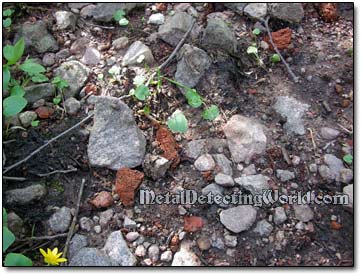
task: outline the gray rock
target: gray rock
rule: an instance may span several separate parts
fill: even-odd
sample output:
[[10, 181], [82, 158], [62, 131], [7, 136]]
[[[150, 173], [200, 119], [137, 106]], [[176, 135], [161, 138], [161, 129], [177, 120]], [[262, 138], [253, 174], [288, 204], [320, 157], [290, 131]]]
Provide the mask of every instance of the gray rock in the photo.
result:
[[287, 217], [285, 211], [283, 207], [276, 207], [273, 217], [273, 220], [276, 225], [278, 225], [284, 223], [287, 219]]
[[136, 222], [126, 216], [124, 218], [124, 222], [123, 226], [128, 229], [135, 229], [137, 226]]
[[104, 96], [92, 96], [89, 100], [90, 103], [95, 103], [95, 109], [94, 124], [90, 134], [88, 146], [88, 156], [91, 166], [106, 167], [113, 170], [117, 170], [123, 167], [128, 167], [132, 168], [142, 164], [146, 148], [146, 142], [145, 138], [140, 130], [137, 126], [132, 112], [127, 105], [117, 98]]
[[137, 65], [145, 64], [152, 65], [154, 62], [154, 58], [152, 53], [148, 46], [144, 45], [141, 41], [135, 41], [129, 48], [123, 58], [122, 62], [122, 66]]
[[56, 22], [57, 26], [57, 29], [62, 30], [69, 29], [74, 31], [75, 29], [77, 19], [76, 15], [71, 12], [67, 11], [58, 11], [56, 12], [55, 13]]
[[31, 126], [31, 122], [37, 118], [37, 113], [33, 111], [26, 111], [24, 112], [19, 114], [19, 119], [22, 125], [26, 128], [30, 126]]
[[221, 211], [220, 216], [220, 220], [223, 225], [229, 230], [235, 233], [239, 233], [241, 232], [249, 229], [255, 221], [257, 212], [257, 210], [253, 207], [249, 205], [242, 205], [236, 207], [230, 208], [226, 210]]
[[143, 166], [145, 174], [155, 180], [164, 177], [172, 162], [168, 160], [167, 159], [157, 155], [146, 154]]
[[300, 23], [304, 16], [304, 12], [303, 8], [302, 3], [269, 3], [268, 5], [269, 13], [271, 17], [275, 18], [292, 23]]
[[223, 189], [224, 191], [223, 187], [220, 186], [216, 184], [213, 183], [208, 185], [202, 189], [202, 194], [204, 195], [208, 195], [206, 194], [210, 193], [214, 196], [218, 195], [222, 195], [223, 193]]
[[260, 221], [259, 221], [256, 226], [256, 227], [253, 231], [261, 236], [265, 236], [266, 237], [270, 235], [273, 230], [273, 226], [266, 220], [265, 219]]
[[148, 24], [160, 25], [164, 24], [165, 20], [164, 15], [161, 13], [155, 13], [157, 14], [153, 14], [149, 17]]
[[336, 176], [335, 172], [332, 171], [329, 167], [325, 165], [321, 165], [318, 170], [321, 177], [329, 183], [331, 183], [335, 180]]
[[342, 160], [331, 154], [325, 154], [323, 158], [325, 165], [321, 165], [319, 168], [319, 173], [323, 179], [330, 183], [334, 181], [340, 182], [340, 171], [345, 168], [344, 167]]
[[94, 222], [90, 218], [86, 217], [82, 217], [81, 219], [80, 217], [79, 223], [80, 229], [84, 230], [88, 232], [90, 232], [93, 226], [94, 226]]
[[179, 251], [175, 253], [171, 266], [201, 266], [201, 262], [197, 255], [191, 251], [191, 244], [185, 241], [181, 242], [181, 247]]
[[203, 154], [195, 161], [194, 165], [197, 170], [202, 172], [204, 171], [208, 171], [213, 170], [215, 166], [215, 162], [213, 158], [210, 154]]
[[55, 54], [53, 53], [47, 53], [45, 54], [44, 55], [42, 60], [42, 64], [47, 67], [50, 66], [54, 65], [56, 60], [55, 59]]
[[135, 265], [137, 261], [133, 254], [131, 252], [127, 245], [127, 244], [122, 235], [121, 231], [114, 231], [109, 235], [107, 240], [102, 250], [103, 251], [108, 255], [117, 266], [133, 266]]
[[33, 23], [26, 22], [20, 27], [18, 32], [15, 37], [15, 41], [24, 36], [25, 42], [25, 51], [28, 52], [34, 49], [37, 53], [53, 52], [58, 51], [59, 47], [56, 41], [52, 35], [48, 31], [46, 25], [43, 21], [38, 21]]
[[256, 173], [255, 165], [253, 164], [252, 164], [248, 166], [242, 170], [242, 172], [243, 170], [242, 175], [245, 176], [255, 175]]
[[309, 166], [309, 171], [312, 173], [316, 173], [318, 171], [318, 167], [316, 163], [311, 163]]
[[326, 139], [327, 140], [332, 140], [338, 137], [340, 133], [340, 131], [338, 131], [338, 130], [327, 127], [322, 127], [321, 130], [321, 134], [322, 138]]
[[228, 145], [232, 158], [236, 163], [243, 162], [249, 162], [252, 157], [257, 154], [261, 154], [265, 152], [266, 144], [267, 140], [262, 127], [259, 123], [252, 119], [239, 115], [233, 115], [230, 119], [225, 126], [223, 130], [225, 135], [227, 139]]
[[135, 255], [138, 257], [144, 257], [146, 254], [146, 248], [142, 245], [138, 245], [135, 250]]
[[130, 12], [132, 10], [138, 7], [142, 7], [146, 4], [142, 3], [99, 3], [94, 7], [93, 6], [92, 11], [91, 13], [93, 17], [96, 21], [103, 22], [109, 22], [113, 20], [114, 13], [118, 10], [123, 10], [126, 14]]
[[295, 176], [294, 172], [293, 172], [286, 170], [277, 169], [276, 171], [277, 173], [277, 177], [283, 182], [285, 182], [291, 180], [295, 178]]
[[19, 119], [19, 115], [18, 114], [10, 117], [5, 117], [4, 120], [4, 125], [6, 125], [6, 127], [11, 126], [21, 126], [21, 123]]
[[141, 235], [137, 232], [129, 232], [128, 234], [127, 232], [126, 239], [128, 242], [132, 242], [136, 240]]
[[233, 236], [233, 235], [226, 234], [224, 237], [225, 241], [225, 245], [228, 247], [232, 247], [233, 248], [237, 246], [237, 236]]
[[305, 226], [303, 222], [299, 221], [295, 226], [296, 229], [299, 230], [304, 230], [305, 228]]
[[105, 228], [111, 220], [113, 216], [114, 213], [113, 209], [109, 209], [100, 213], [99, 218], [100, 218], [99, 223], [101, 226], [101, 227]]
[[112, 42], [112, 46], [117, 50], [126, 48], [129, 42], [129, 39], [126, 37], [120, 37], [118, 38]]
[[88, 5], [82, 8], [80, 12], [80, 16], [83, 18], [85, 18], [92, 17], [94, 10], [96, 7], [96, 5], [90, 4], [92, 5]]
[[187, 157], [192, 159], [196, 159], [203, 153], [204, 153], [206, 146], [206, 140], [204, 139], [201, 139], [197, 140], [193, 140], [189, 142], [185, 145], [185, 147], [184, 151]]
[[79, 250], [74, 257], [72, 257], [69, 263], [69, 266], [113, 266], [113, 264], [111, 260], [105, 253], [100, 250], [96, 248], [92, 248], [84, 247]]
[[95, 65], [99, 63], [101, 59], [101, 54], [97, 49], [90, 47], [86, 49], [83, 57], [81, 60], [81, 62], [87, 65]]
[[44, 83], [42, 84], [32, 85], [25, 88], [25, 93], [24, 97], [28, 102], [28, 104], [32, 104], [38, 101], [39, 100], [43, 99], [47, 100], [52, 98], [56, 95], [55, 94], [56, 89], [54, 85], [49, 83]]
[[70, 58], [71, 53], [69, 49], [66, 48], [61, 50], [55, 54], [56, 58], [56, 60], [64, 60], [68, 58], [69, 56]]
[[207, 26], [203, 33], [202, 42], [203, 47], [207, 50], [220, 50], [232, 54], [237, 51], [237, 41], [232, 30], [230, 29], [224, 21], [218, 18], [209, 18], [207, 21]]
[[81, 37], [73, 42], [70, 48], [70, 53], [74, 55], [81, 56], [83, 56], [85, 52], [88, 47], [89, 42], [90, 42], [88, 38], [84, 37]]
[[55, 68], [54, 74], [60, 77], [68, 82], [69, 87], [63, 89], [63, 93], [65, 98], [77, 96], [79, 92], [86, 82], [88, 78], [89, 73], [89, 69], [81, 63], [73, 60], [74, 61], [69, 61], [62, 63], [56, 70]]
[[47, 193], [46, 189], [43, 185], [39, 184], [35, 184], [24, 188], [17, 189], [13, 189], [5, 192], [6, 202], [7, 204], [12, 205], [26, 205], [32, 203], [32, 202], [41, 200]]
[[263, 190], [265, 190], [269, 189], [269, 185], [268, 182], [269, 178], [260, 174], [259, 175], [241, 176], [243, 177], [235, 178], [235, 182], [241, 186], [243, 188], [249, 191], [254, 195], [261, 194], [263, 194]]
[[84, 235], [78, 234], [74, 234], [74, 235], [69, 244], [68, 254], [68, 258], [71, 259], [77, 254], [79, 250], [87, 246], [88, 244], [87, 237]]
[[66, 100], [65, 99], [64, 105], [65, 109], [68, 114], [73, 115], [77, 114], [80, 109], [81, 105], [79, 101], [73, 97], [71, 97]]
[[301, 158], [298, 156], [293, 156], [292, 161], [293, 166], [296, 167], [300, 164]]
[[159, 259], [160, 254], [160, 250], [158, 246], [159, 245], [154, 244], [152, 245], [148, 248], [148, 256], [151, 260], [154, 263], [158, 261]]
[[93, 229], [96, 234], [100, 234], [102, 230], [102, 227], [99, 225], [95, 225], [93, 228]]
[[243, 11], [244, 9], [247, 4], [248, 3], [225, 3], [224, 5], [229, 9], [233, 10], [235, 12], [240, 15], [243, 15]]
[[[191, 88], [195, 87], [199, 80], [205, 73], [211, 64], [211, 60], [209, 56], [208, 56], [206, 52], [196, 47], [192, 46], [186, 43], [181, 49], [179, 55], [179, 60], [177, 64], [177, 69], [175, 75], [176, 81], [186, 86]], [[186, 92], [183, 88], [182, 91]]]
[[39, 100], [33, 103], [32, 108], [35, 109], [41, 106], [44, 106], [45, 104], [45, 100], [43, 99], [39, 99]]
[[233, 178], [229, 175], [221, 174], [223, 173], [218, 173], [215, 177], [215, 182], [219, 185], [225, 187], [230, 187], [234, 186], [234, 182]]
[[287, 122], [282, 126], [288, 134], [305, 135], [305, 131], [304, 124], [302, 118], [304, 114], [308, 109], [309, 105], [300, 102], [293, 98], [285, 96], [279, 96], [273, 108], [283, 117], [287, 119]]
[[343, 189], [343, 194], [347, 195], [348, 197], [348, 204], [346, 205], [347, 209], [354, 211], [353, 210], [353, 197], [354, 199], [353, 193], [354, 195], [353, 190], [353, 184], [350, 184], [346, 186]]
[[245, 14], [252, 19], [261, 19], [265, 17], [267, 13], [267, 3], [250, 3], [245, 7], [243, 11], [244, 13]]
[[163, 252], [161, 255], [160, 260], [163, 262], [169, 262], [171, 261], [173, 256], [172, 252], [168, 250], [168, 251]]
[[23, 221], [15, 212], [9, 212], [7, 218], [7, 226], [12, 233], [18, 238], [19, 238], [24, 234], [25, 234], [24, 222]]
[[340, 170], [339, 178], [340, 182], [347, 184], [349, 184], [353, 179], [353, 170], [344, 168]]
[[233, 172], [232, 167], [232, 162], [223, 154], [214, 154], [212, 155], [216, 163], [216, 170], [226, 175], [232, 176]]
[[72, 219], [71, 210], [67, 207], [63, 207], [59, 209], [50, 217], [48, 221], [49, 227], [54, 233], [63, 233], [67, 231], [70, 225]]
[[86, 6], [90, 5], [92, 3], [81, 2], [83, 3], [68, 3], [68, 7], [71, 9], [81, 9]]
[[293, 206], [294, 210], [295, 218], [303, 222], [307, 222], [313, 219], [314, 218], [314, 214], [311, 208], [307, 204], [304, 204], [300, 205], [295, 205]]
[[181, 39], [191, 26], [193, 19], [190, 15], [184, 12], [177, 12], [177, 13], [170, 17], [166, 19], [165, 23], [159, 27], [159, 29], [158, 34], [161, 39], [167, 43], [173, 46], [176, 46]]

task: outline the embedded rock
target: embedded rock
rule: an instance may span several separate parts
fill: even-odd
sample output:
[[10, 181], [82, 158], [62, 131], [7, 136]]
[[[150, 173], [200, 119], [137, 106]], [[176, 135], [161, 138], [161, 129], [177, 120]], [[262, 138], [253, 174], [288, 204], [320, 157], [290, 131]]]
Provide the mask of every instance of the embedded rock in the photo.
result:
[[5, 192], [6, 203], [12, 205], [26, 205], [32, 203], [32, 202], [41, 200], [46, 194], [47, 192], [46, 188], [43, 185], [39, 184], [35, 184], [25, 188], [17, 189], [13, 189]]
[[261, 194], [263, 193], [263, 189], [264, 190], [270, 189], [269, 188], [268, 182], [269, 178], [260, 174], [259, 175], [241, 176], [243, 177], [235, 178], [235, 182], [241, 186], [243, 188], [244, 188], [249, 191], [254, 195]]
[[226, 210], [221, 211], [220, 216], [220, 220], [223, 225], [229, 230], [235, 233], [239, 233], [241, 232], [249, 229], [255, 221], [256, 219], [257, 210], [253, 207], [249, 205], [242, 205], [236, 207], [230, 208]]
[[268, 5], [269, 13], [271, 17], [292, 23], [300, 23], [304, 16], [304, 10], [302, 4], [303, 3], [269, 3]]
[[139, 41], [135, 41], [129, 48], [123, 58], [122, 62], [122, 66], [137, 65], [145, 64], [152, 65], [153, 62], [154, 64], [154, 58], [152, 53], [148, 46], [144, 45], [143, 43]]

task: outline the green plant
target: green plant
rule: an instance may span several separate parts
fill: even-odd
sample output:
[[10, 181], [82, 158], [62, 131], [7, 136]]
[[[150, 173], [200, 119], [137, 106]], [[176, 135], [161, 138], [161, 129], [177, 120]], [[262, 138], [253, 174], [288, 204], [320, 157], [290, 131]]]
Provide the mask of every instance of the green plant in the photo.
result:
[[273, 54], [270, 59], [272, 63], [277, 63], [281, 61], [281, 59], [279, 55], [277, 54]]
[[186, 118], [183, 113], [179, 110], [177, 110], [168, 118], [167, 123], [167, 125], [172, 132], [177, 132], [184, 133], [187, 131], [188, 127], [188, 122]]
[[353, 163], [353, 156], [350, 154], [348, 154], [343, 157], [344, 162], [345, 162], [350, 165]]
[[3, 11], [3, 17], [5, 17], [5, 19], [3, 19], [3, 27], [6, 28], [10, 27], [12, 23], [12, 21], [11, 17], [14, 12], [14, 10], [12, 9], [7, 9]]
[[130, 23], [129, 22], [125, 17], [126, 13], [122, 10], [117, 10], [114, 15], [113, 17], [115, 21], [117, 21], [120, 26], [126, 26]]
[[68, 87], [69, 87], [69, 85], [67, 81], [58, 76], [55, 76], [52, 81], [52, 84], [54, 84], [59, 92], [53, 99], [53, 103], [56, 105], [59, 105], [63, 98], [63, 90]]
[[38, 120], [34, 120], [31, 122], [31, 126], [34, 127], [40, 126], [39, 125], [40, 121]]
[[247, 49], [247, 54], [254, 56], [256, 60], [257, 60], [259, 65], [263, 66], [264, 65], [262, 60], [259, 55], [258, 50], [257, 36], [261, 33], [260, 29], [256, 28], [252, 31], [252, 32], [254, 36], [254, 41]]
[[[8, 253], [5, 258], [4, 265], [7, 266], [32, 266], [32, 260], [22, 254], [18, 253]], [[3, 253], [5, 253], [8, 248], [14, 243], [15, 239], [16, 239], [14, 234], [9, 230], [7, 220], [7, 213], [5, 208], [3, 208]]]

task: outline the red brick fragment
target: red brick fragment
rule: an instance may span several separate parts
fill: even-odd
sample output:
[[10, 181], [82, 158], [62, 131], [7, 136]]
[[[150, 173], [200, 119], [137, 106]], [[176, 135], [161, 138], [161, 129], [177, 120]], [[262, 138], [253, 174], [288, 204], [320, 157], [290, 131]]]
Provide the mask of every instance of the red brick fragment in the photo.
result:
[[166, 128], [161, 126], [158, 130], [156, 134], [156, 141], [158, 142], [159, 146], [163, 152], [161, 156], [171, 161], [172, 161], [172, 163], [171, 167], [174, 168], [179, 164], [180, 160], [180, 158], [178, 152], [178, 145], [172, 133]]
[[144, 177], [144, 174], [141, 172], [127, 168], [122, 168], [117, 171], [116, 180], [116, 191], [120, 197], [122, 202], [125, 206], [132, 206], [134, 205], [134, 201], [135, 193], [136, 192]]
[[101, 208], [108, 207], [112, 205], [113, 205], [113, 199], [112, 194], [106, 191], [101, 191], [94, 199], [90, 201], [91, 204], [97, 208]]
[[[273, 41], [276, 46], [279, 50], [286, 49], [288, 48], [291, 42], [291, 38], [292, 32], [290, 28], [285, 28], [271, 33]], [[268, 43], [271, 50], [273, 50], [273, 46], [271, 44], [268, 36], [267, 35], [264, 39], [264, 41]]]
[[39, 118], [46, 119], [52, 116], [54, 112], [54, 109], [51, 108], [46, 106], [40, 106], [42, 107], [38, 107], [35, 111], [37, 114]]
[[184, 218], [184, 230], [187, 232], [193, 232], [200, 231], [204, 225], [204, 222], [202, 218], [201, 217], [193, 216], [187, 216], [185, 217]]

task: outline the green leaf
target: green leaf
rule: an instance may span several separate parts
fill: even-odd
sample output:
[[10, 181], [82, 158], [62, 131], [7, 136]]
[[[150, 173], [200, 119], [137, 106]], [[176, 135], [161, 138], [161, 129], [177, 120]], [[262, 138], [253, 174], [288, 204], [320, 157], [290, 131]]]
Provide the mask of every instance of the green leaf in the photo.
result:
[[17, 41], [17, 42], [14, 46], [10, 45], [5, 46], [3, 49], [4, 56], [8, 62], [9, 65], [15, 64], [21, 57], [23, 55], [25, 47], [25, 41], [23, 37], [22, 38]]
[[9, 68], [7, 66], [3, 66], [3, 90], [7, 90], [8, 88], [9, 82], [11, 78], [11, 76]]
[[189, 105], [194, 108], [197, 108], [201, 106], [203, 102], [202, 97], [199, 95], [195, 89], [187, 89], [185, 96], [187, 100]]
[[25, 91], [23, 87], [18, 85], [13, 87], [12, 87], [10, 91], [11, 96], [19, 96], [21, 97], [25, 95]]
[[276, 63], [280, 62], [281, 60], [279, 55], [277, 54], [273, 54], [271, 57], [271, 62]]
[[258, 36], [261, 32], [259, 28], [255, 28], [252, 32], [253, 34], [257, 36], [257, 34]]
[[17, 114], [23, 110], [27, 104], [27, 100], [23, 97], [19, 96], [10, 96], [3, 100], [3, 112], [4, 116], [9, 117]]
[[31, 122], [31, 126], [34, 127], [40, 126], [39, 125], [40, 121], [38, 120], [34, 120]]
[[14, 12], [14, 10], [12, 9], [7, 9], [3, 11], [3, 16], [6, 17], [10, 17]]
[[41, 73], [47, 72], [46, 71], [46, 69], [41, 65], [37, 63], [33, 62], [33, 60], [29, 59], [24, 62], [24, 63], [19, 66], [20, 69], [25, 72], [32, 76], [37, 75]]
[[136, 98], [142, 101], [143, 101], [149, 96], [150, 92], [148, 87], [142, 84], [143, 85], [138, 86], [136, 89], [134, 94]]
[[114, 21], [118, 21], [122, 19], [126, 14], [123, 10], [117, 10], [114, 15], [113, 18], [116, 20]]
[[32, 82], [37, 83], [47, 82], [49, 80], [48, 77], [44, 76], [46, 75], [41, 74], [37, 74], [33, 76], [32, 75], [32, 79], [31, 77]]
[[142, 75], [139, 75], [135, 76], [135, 77], [133, 81], [133, 84], [137, 86], [137, 87], [140, 86], [145, 83], [146, 80], [144, 76]]
[[184, 133], [187, 131], [188, 127], [188, 123], [186, 118], [182, 112], [178, 110], [177, 110], [169, 117], [167, 121], [167, 125], [172, 132], [177, 132]]
[[149, 106], [148, 105], [144, 107], [143, 111], [146, 115], [150, 115], [151, 114], [151, 110]]
[[215, 105], [211, 105], [211, 106], [203, 111], [202, 116], [204, 119], [209, 120], [213, 120], [218, 117], [219, 113], [219, 110], [217, 106]]
[[113, 65], [108, 71], [108, 73], [114, 76], [119, 75], [120, 73], [120, 67], [116, 65]]
[[4, 265], [7, 266], [31, 266], [33, 265], [32, 260], [25, 256], [21, 254], [17, 253], [8, 253], [5, 259]]
[[348, 154], [344, 156], [343, 159], [347, 164], [351, 165], [353, 162], [353, 156], [350, 154]]
[[120, 26], [126, 26], [130, 23], [129, 22], [126, 18], [123, 18], [118, 21], [118, 22]]
[[61, 98], [59, 95], [58, 97], [54, 97], [53, 99], [53, 103], [56, 105], [59, 105], [60, 101], [61, 103]]
[[3, 252], [5, 252], [11, 245], [15, 240], [15, 236], [7, 227], [3, 226]]
[[253, 54], [257, 55], [258, 54], [258, 50], [257, 47], [253, 46], [249, 46], [247, 49], [247, 53], [249, 54]]
[[12, 19], [11, 18], [7, 18], [3, 20], [3, 27], [6, 28], [10, 27], [12, 23]]
[[7, 212], [5, 208], [3, 206], [3, 227], [7, 227], [8, 226], [7, 223], [8, 221], [7, 216]]
[[61, 90], [67, 87], [69, 87], [69, 85], [67, 81], [58, 76], [57, 76], [53, 78], [52, 83], [56, 85], [58, 89], [62, 89]]

